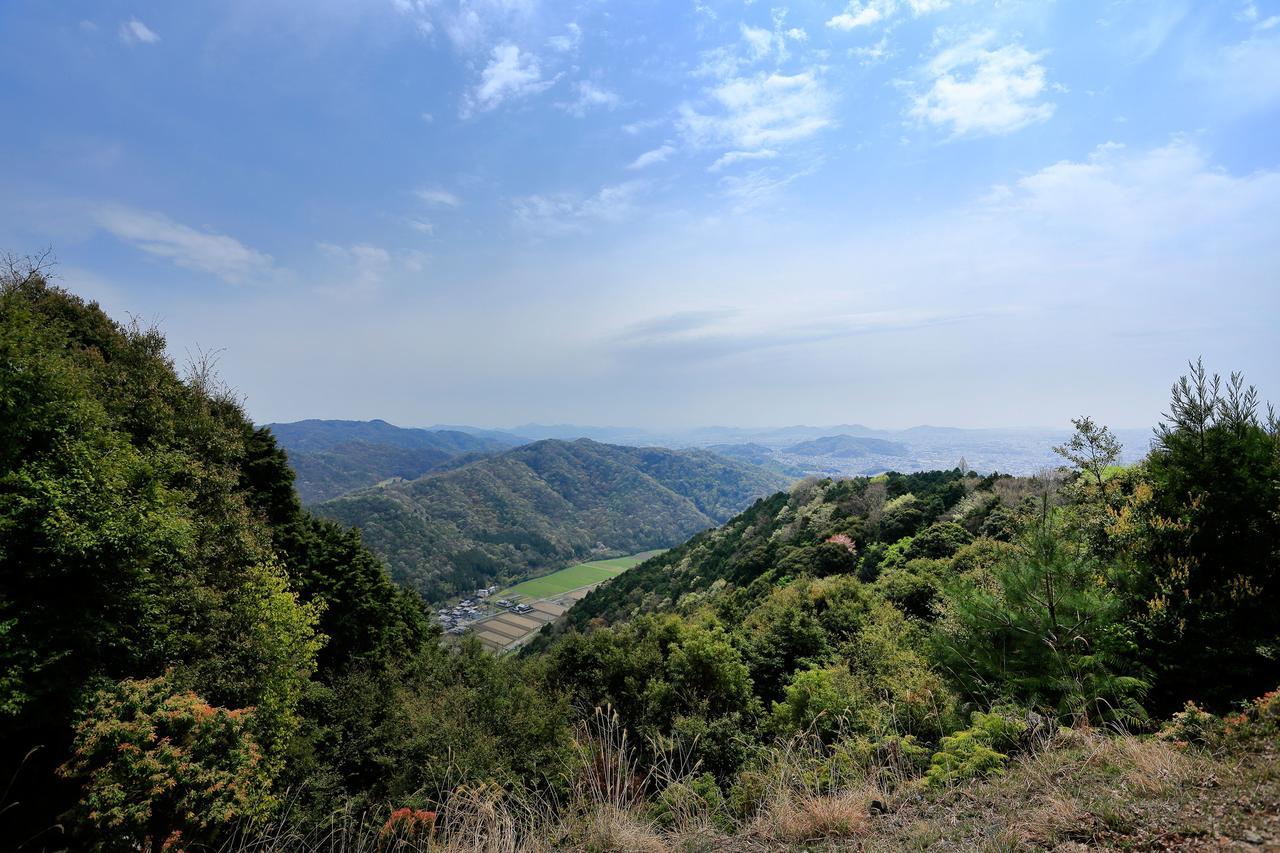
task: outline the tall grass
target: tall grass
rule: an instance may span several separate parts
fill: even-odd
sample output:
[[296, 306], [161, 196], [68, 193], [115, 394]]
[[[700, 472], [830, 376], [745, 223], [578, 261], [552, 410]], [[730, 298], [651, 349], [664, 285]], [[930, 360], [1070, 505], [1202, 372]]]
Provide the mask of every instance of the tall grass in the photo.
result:
[[1075, 837], [1094, 820], [1068, 781], [1089, 767], [1108, 768], [1135, 797], [1158, 795], [1194, 781], [1203, 770], [1196, 758], [1161, 742], [1112, 731], [1064, 728], [1031, 739], [1010, 766], [1010, 774], [980, 789], [965, 781], [931, 789], [892, 748], [859, 753], [862, 761], [810, 732], [759, 750], [740, 773], [729, 803], [703, 797], [707, 778], [688, 745], [638, 744], [614, 711], [602, 707], [574, 730], [575, 755], [558, 794], [504, 789], [493, 784], [459, 785], [445, 796], [425, 828], [410, 821], [392, 826], [389, 812], [337, 813], [310, 825], [289, 811], [269, 826], [243, 826], [220, 853], [506, 853], [561, 850], [584, 853], [843, 848], [893, 849], [908, 836], [927, 839], [953, 805], [979, 803], [974, 790], [991, 800], [985, 807], [1003, 812], [1022, 802], [1016, 821], [981, 830], [995, 847], [1051, 846], [1056, 839]]

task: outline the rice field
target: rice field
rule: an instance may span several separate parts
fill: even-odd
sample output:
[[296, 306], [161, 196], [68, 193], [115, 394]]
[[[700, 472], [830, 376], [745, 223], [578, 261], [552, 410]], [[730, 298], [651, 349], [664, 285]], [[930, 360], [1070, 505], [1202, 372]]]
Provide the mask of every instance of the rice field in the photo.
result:
[[499, 592], [496, 597], [519, 596], [526, 599], [554, 597], [613, 577], [662, 552], [655, 550], [633, 555], [589, 562], [573, 565], [547, 575], [522, 582]]

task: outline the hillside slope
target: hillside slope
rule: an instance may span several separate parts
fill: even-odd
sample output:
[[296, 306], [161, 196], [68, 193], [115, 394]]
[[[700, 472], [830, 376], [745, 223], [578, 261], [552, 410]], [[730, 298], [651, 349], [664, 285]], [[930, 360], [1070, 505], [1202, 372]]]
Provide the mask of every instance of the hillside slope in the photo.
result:
[[290, 423], [275, 423], [267, 425], [288, 453], [291, 465], [297, 474], [296, 488], [304, 504], [313, 504], [393, 478], [413, 479], [464, 456], [499, 452], [516, 445], [519, 440], [487, 435], [483, 436], [447, 429], [413, 429], [398, 427], [383, 421], [306, 420]]
[[385, 558], [395, 578], [435, 600], [493, 581], [508, 581], [580, 558], [614, 552], [635, 552], [674, 545], [729, 518], [757, 497], [787, 486], [787, 477], [705, 452], [611, 446], [583, 439], [574, 442], [542, 441], [407, 482], [359, 491], [316, 506], [317, 513], [362, 528], [367, 545]]

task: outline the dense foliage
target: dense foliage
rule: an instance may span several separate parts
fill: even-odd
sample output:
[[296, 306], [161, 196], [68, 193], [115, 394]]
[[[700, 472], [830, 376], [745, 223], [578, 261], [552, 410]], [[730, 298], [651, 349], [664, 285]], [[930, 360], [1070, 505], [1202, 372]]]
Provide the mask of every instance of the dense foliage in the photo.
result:
[[532, 572], [579, 560], [668, 547], [727, 519], [757, 497], [784, 486], [790, 479], [745, 463], [738, 463], [707, 452], [613, 446], [584, 439], [574, 441], [544, 440], [411, 481], [356, 492], [318, 505], [315, 512], [362, 529], [367, 545], [386, 560], [394, 578], [434, 601], [491, 583], [518, 579]]
[[[396, 587], [356, 533], [302, 511], [287, 458], [268, 429], [255, 429], [206, 365], [195, 365], [186, 379], [177, 376], [158, 331], [113, 323], [102, 311], [49, 284], [37, 269], [7, 275], [0, 289], [0, 774], [10, 791], [0, 808], [0, 836], [16, 845], [134, 850], [214, 841], [242, 821], [270, 815], [285, 801], [322, 811], [370, 792], [401, 793], [419, 789], [420, 776], [397, 784], [384, 763], [407, 755], [454, 781], [507, 777], [528, 782], [550, 769], [568, 737], [567, 709], [528, 666], [489, 657], [471, 647], [453, 652], [441, 646], [418, 598]], [[536, 765], [510, 757], [516, 744]]]

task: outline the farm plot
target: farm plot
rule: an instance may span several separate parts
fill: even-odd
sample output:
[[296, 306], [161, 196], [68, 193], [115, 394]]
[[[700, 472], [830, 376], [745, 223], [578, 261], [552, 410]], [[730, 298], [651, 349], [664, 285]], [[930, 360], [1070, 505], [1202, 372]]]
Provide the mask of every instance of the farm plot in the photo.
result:
[[634, 555], [584, 563], [568, 567], [542, 577], [531, 579], [499, 592], [496, 597], [507, 597], [518, 596], [524, 599], [549, 598], [557, 596], [607, 580], [661, 552], [650, 551]]

